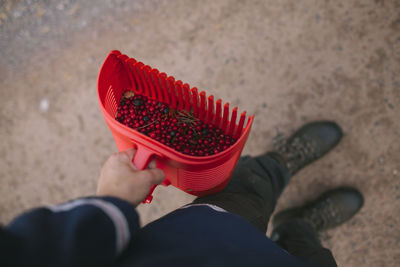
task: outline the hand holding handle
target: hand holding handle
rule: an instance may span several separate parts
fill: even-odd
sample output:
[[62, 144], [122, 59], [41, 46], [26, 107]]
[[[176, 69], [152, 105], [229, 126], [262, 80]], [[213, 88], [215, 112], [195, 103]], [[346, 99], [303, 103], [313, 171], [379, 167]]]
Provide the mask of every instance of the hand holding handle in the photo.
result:
[[[152, 157], [157, 154], [154, 152], [148, 149], [143, 146], [138, 146], [135, 154], [133, 157], [132, 162], [138, 170], [142, 170], [146, 169], [150, 162]], [[147, 203], [147, 204], [151, 202], [153, 198], [152, 194], [155, 189], [157, 185], [153, 185], [150, 190], [148, 194], [142, 203]]]

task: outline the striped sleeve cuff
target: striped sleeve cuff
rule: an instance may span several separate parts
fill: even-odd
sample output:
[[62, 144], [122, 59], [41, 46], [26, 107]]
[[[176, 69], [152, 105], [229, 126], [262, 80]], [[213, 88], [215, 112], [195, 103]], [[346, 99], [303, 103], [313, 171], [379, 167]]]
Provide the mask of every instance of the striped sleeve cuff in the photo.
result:
[[115, 229], [116, 243], [116, 251], [117, 255], [121, 254], [127, 246], [133, 236], [139, 228], [139, 219], [138, 215], [133, 206], [129, 203], [120, 199], [113, 197], [91, 197], [74, 200], [60, 205], [52, 206], [46, 206], [53, 212], [63, 212], [71, 210], [75, 208], [81, 207], [83, 205], [90, 205], [98, 208], [103, 211], [106, 216], [111, 220], [113, 224]]

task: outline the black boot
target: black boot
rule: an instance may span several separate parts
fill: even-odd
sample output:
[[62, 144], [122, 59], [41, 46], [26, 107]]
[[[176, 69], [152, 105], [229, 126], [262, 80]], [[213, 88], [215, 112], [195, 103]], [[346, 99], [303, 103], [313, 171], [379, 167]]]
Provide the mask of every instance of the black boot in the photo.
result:
[[283, 164], [288, 169], [290, 174], [293, 175], [302, 168], [314, 161], [320, 158], [337, 145], [343, 136], [340, 126], [333, 122], [327, 121], [323, 121], [319, 122], [313, 122], [305, 125], [296, 132], [285, 142], [278, 147], [276, 151], [268, 154]]
[[363, 196], [359, 191], [353, 188], [341, 187], [343, 188], [337, 188], [326, 192], [314, 201], [301, 207], [294, 208], [282, 211], [276, 214], [273, 220], [274, 228], [284, 223], [294, 219], [301, 219], [310, 224], [315, 231], [323, 231], [330, 228], [333, 228], [347, 221], [359, 211], [363, 205]]

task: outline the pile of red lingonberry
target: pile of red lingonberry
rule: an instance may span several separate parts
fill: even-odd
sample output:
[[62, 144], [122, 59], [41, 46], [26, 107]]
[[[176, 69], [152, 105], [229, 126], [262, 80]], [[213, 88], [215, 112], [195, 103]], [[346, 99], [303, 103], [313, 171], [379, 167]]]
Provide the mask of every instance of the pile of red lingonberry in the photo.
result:
[[192, 112], [182, 110], [180, 111], [170, 108], [165, 104], [140, 95], [134, 95], [132, 91], [127, 91], [121, 101], [121, 103], [117, 110], [116, 119], [123, 124], [136, 130], [184, 154], [195, 156], [207, 156], [215, 154], [225, 150], [237, 141], [229, 135], [224, 134], [222, 130], [211, 124], [206, 124], [193, 116]]

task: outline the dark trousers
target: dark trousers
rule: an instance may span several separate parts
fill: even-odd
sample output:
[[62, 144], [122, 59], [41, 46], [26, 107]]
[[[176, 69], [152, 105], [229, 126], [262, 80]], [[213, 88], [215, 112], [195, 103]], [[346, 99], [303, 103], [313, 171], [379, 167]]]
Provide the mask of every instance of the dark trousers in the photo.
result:
[[[215, 195], [211, 195], [195, 199], [194, 203], [205, 203], [215, 205], [242, 217], [265, 234], [269, 220], [274, 210], [277, 200], [290, 178], [287, 169], [271, 156], [267, 154], [256, 157], [242, 157], [239, 161], [232, 177], [225, 189]], [[315, 264], [323, 266], [337, 266], [335, 261], [331, 253], [328, 249], [322, 247], [317, 234], [308, 223], [300, 219], [296, 219], [279, 225], [273, 232], [270, 238], [291, 254]]]

